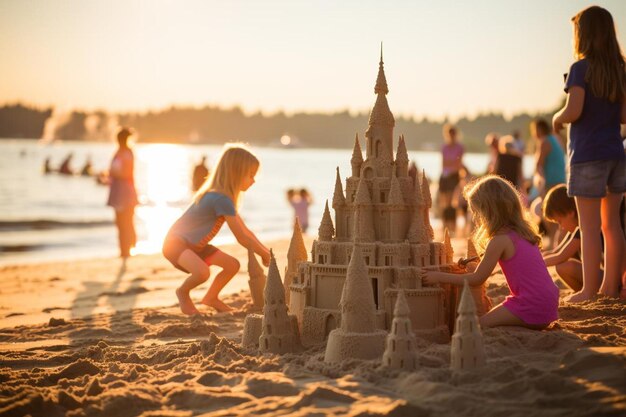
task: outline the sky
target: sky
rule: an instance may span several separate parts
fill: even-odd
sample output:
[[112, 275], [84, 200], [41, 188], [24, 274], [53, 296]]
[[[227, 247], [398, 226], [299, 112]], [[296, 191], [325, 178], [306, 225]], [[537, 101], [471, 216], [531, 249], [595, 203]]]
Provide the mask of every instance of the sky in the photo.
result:
[[553, 110], [563, 98], [563, 75], [573, 61], [571, 16], [593, 3], [608, 9], [614, 17], [621, 46], [626, 46], [626, 1], [532, 0], [443, 0], [381, 1], [359, 0], [325, 1], [151, 0], [0, 0], [0, 104], [20, 102], [31, 105], [70, 109], [122, 111], [146, 111], [174, 106], [239, 106], [247, 113], [300, 112], [369, 111], [375, 101], [374, 88], [382, 42], [389, 92], [388, 99], [394, 115], [436, 119], [456, 118], [494, 111], [510, 114]]

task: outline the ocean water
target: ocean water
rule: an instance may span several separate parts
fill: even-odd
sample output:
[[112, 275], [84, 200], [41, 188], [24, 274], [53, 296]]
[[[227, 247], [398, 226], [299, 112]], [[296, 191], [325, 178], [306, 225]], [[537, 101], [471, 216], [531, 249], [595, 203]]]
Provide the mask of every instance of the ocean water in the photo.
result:
[[[0, 140], [0, 264], [25, 263], [53, 260], [116, 256], [118, 251], [113, 209], [106, 206], [108, 187], [98, 184], [94, 177], [65, 176], [54, 173], [45, 175], [42, 168], [45, 159], [50, 158], [52, 167], [57, 168], [68, 153], [73, 153], [72, 168], [78, 172], [89, 156], [95, 172], [107, 169], [115, 148], [114, 143], [88, 142], [62, 142], [46, 143], [35, 140]], [[313, 203], [310, 207], [309, 234], [316, 235], [326, 199], [332, 197], [337, 166], [343, 179], [351, 173], [350, 162], [352, 150], [261, 148], [252, 148], [263, 164], [255, 183], [244, 196], [241, 214], [249, 228], [265, 241], [291, 237], [293, 211], [285, 197], [286, 189], [306, 187], [312, 195]], [[134, 146], [136, 162], [135, 178], [141, 204], [136, 211], [136, 225], [138, 236], [137, 253], [159, 253], [163, 238], [168, 229], [191, 201], [191, 174], [193, 167], [203, 155], [207, 155], [209, 167], [213, 165], [221, 150], [220, 146], [203, 145], [139, 144]], [[440, 174], [441, 156], [436, 152], [409, 152], [409, 156], [435, 183]], [[472, 172], [483, 172], [487, 163], [487, 154], [467, 154], [464, 162]], [[231, 243], [235, 240], [226, 225], [215, 239], [216, 244]], [[532, 161], [528, 158], [524, 162], [526, 175], [532, 172]]]

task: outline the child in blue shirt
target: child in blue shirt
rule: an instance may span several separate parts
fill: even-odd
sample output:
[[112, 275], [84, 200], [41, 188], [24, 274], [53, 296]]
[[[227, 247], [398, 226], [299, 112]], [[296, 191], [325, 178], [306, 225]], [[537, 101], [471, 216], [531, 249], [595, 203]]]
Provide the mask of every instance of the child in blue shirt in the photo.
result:
[[184, 314], [191, 315], [199, 313], [189, 295], [191, 290], [208, 280], [210, 272], [209, 267], [213, 265], [223, 268], [216, 276], [206, 295], [200, 302], [215, 309], [219, 312], [228, 311], [232, 309], [218, 298], [219, 293], [239, 270], [239, 261], [209, 243], [219, 231], [223, 223], [227, 223], [239, 243], [260, 256], [265, 266], [269, 266], [270, 258], [269, 251], [246, 226], [237, 212], [237, 205], [241, 193], [247, 191], [254, 182], [260, 164], [257, 158], [242, 145], [228, 145], [222, 154], [215, 169], [196, 194], [194, 201], [185, 212], [171, 227], [164, 241], [163, 254], [176, 268], [191, 274], [176, 291], [181, 310]]

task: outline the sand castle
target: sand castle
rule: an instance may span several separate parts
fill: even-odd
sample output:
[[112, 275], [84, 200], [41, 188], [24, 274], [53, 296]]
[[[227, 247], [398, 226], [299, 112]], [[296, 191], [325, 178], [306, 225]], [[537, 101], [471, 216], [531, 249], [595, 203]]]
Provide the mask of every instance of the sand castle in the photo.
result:
[[455, 330], [451, 344], [451, 369], [458, 371], [474, 369], [485, 365], [485, 354], [482, 336], [473, 297], [466, 279], [459, 304]]
[[394, 312], [394, 316], [391, 327], [390, 332], [387, 337], [385, 350], [382, 360], [383, 365], [388, 367], [410, 371], [417, 369], [418, 363], [418, 358], [415, 335], [414, 335], [409, 317], [410, 311], [403, 291], [399, 291]]
[[438, 286], [423, 286], [419, 274], [423, 267], [435, 269], [452, 262], [452, 248], [448, 241], [443, 243], [433, 241], [434, 236], [428, 213], [432, 203], [428, 182], [424, 173], [415, 180], [408, 174], [409, 159], [404, 137], [400, 136], [394, 156], [393, 130], [395, 122], [386, 99], [388, 91], [381, 53], [381, 58], [375, 87], [376, 101], [371, 113], [365, 141], [365, 159], [357, 134], [351, 160], [352, 172], [345, 182], [345, 193], [340, 173], [337, 168], [332, 204], [335, 214], [333, 223], [327, 200], [319, 230], [319, 235], [312, 248], [312, 259], [295, 261], [295, 253], [301, 254], [301, 249], [291, 251], [285, 276], [290, 310], [298, 319], [303, 342], [321, 342], [342, 323], [341, 298], [355, 244], [359, 246], [365, 265], [365, 274], [373, 295], [375, 328], [390, 329], [397, 295], [401, 289], [405, 294], [413, 330], [417, 335], [441, 342], [448, 342], [450, 333], [448, 325], [455, 317], [448, 315], [446, 290]]

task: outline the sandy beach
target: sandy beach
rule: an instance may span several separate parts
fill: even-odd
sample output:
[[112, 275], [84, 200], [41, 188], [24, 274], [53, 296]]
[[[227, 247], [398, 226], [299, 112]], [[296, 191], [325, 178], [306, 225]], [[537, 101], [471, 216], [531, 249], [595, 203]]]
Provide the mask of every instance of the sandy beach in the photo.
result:
[[[0, 295], [0, 415], [5, 416], [330, 416], [626, 416], [626, 302], [604, 298], [574, 306], [560, 306], [560, 320], [544, 332], [511, 327], [490, 329], [483, 331], [488, 365], [474, 372], [454, 373], [449, 370], [450, 346], [418, 339], [420, 368], [415, 372], [400, 372], [381, 367], [378, 361], [349, 360], [334, 366], [324, 363], [324, 345], [312, 346], [301, 352], [284, 355], [263, 355], [240, 344], [244, 318], [252, 306], [247, 286], [246, 253], [240, 246], [226, 248], [241, 261], [243, 268], [224, 291], [226, 302], [236, 311], [219, 314], [205, 307], [202, 315], [190, 318], [180, 314], [173, 291], [184, 276], [158, 255], [133, 257], [123, 269], [120, 259], [102, 259], [3, 267], [0, 271], [3, 286]], [[494, 304], [501, 302], [508, 292], [503, 276], [497, 272], [488, 280], [488, 295]], [[272, 242], [280, 270], [284, 271], [288, 240]], [[192, 293], [193, 300], [200, 300], [207, 288], [206, 284]], [[462, 254], [464, 242], [454, 239], [455, 252]]]

